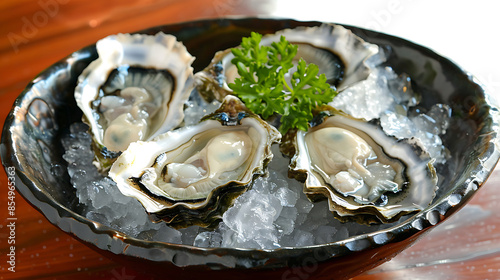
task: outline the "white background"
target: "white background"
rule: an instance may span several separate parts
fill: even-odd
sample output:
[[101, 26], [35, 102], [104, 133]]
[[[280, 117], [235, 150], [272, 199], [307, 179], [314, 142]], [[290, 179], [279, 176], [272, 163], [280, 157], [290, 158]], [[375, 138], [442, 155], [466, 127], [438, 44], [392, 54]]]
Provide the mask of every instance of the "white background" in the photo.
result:
[[407, 39], [421, 45], [425, 46], [450, 59], [477, 78], [486, 86], [487, 90], [499, 100], [500, 96], [500, 49], [498, 37], [500, 36], [500, 2], [479, 0], [475, 1], [415, 1], [393, 0], [361, 1], [290, 0], [289, 0], [276, 0], [273, 10], [273, 16], [295, 18], [301, 20], [313, 20], [348, 24], [378, 31]]

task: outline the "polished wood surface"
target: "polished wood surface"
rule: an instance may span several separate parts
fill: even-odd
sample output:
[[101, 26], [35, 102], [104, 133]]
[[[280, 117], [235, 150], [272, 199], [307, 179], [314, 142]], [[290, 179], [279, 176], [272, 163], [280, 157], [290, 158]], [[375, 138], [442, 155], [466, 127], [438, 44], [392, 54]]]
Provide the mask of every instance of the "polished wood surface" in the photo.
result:
[[[141, 0], [86, 1], [78, 0], [2, 0], [0, 5], [0, 123], [1, 127], [15, 99], [27, 84], [41, 71], [65, 56], [110, 34], [129, 32], [163, 24], [230, 15], [273, 15], [274, 1], [210, 0], [173, 0], [163, 1]], [[414, 245], [389, 262], [355, 278], [357, 280], [392, 279], [500, 279], [500, 191], [497, 187], [500, 183], [500, 170], [496, 170], [467, 206], [426, 235]], [[5, 173], [0, 171], [0, 279], [152, 279], [142, 273], [109, 260], [61, 231], [47, 221], [38, 211], [32, 208], [17, 192], [15, 198], [15, 215], [17, 219], [15, 231], [16, 253], [15, 273], [8, 270], [9, 238], [10, 233], [8, 217], [8, 181]]]

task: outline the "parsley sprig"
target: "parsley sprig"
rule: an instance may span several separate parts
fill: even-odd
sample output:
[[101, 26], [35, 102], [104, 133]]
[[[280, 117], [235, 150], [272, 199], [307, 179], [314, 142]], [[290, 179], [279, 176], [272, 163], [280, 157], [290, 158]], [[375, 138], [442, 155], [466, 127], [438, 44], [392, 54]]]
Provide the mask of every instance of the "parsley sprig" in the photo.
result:
[[[308, 127], [308, 123], [313, 117], [312, 113], [315, 108], [331, 101], [337, 93], [326, 81], [326, 76], [322, 74], [318, 76], [319, 68], [313, 64], [307, 64], [302, 58], [295, 66], [292, 59], [296, 56], [298, 46], [290, 43], [282, 35], [279, 42], [274, 42], [269, 46], [260, 46], [262, 35], [252, 32], [250, 37], [242, 38], [241, 48], [235, 48], [231, 50], [234, 56], [232, 63], [237, 67], [240, 77], [236, 79], [234, 83], [228, 84], [234, 93], [241, 99], [250, 110], [266, 119], [275, 113], [282, 115], [281, 121], [280, 132], [285, 133], [290, 129], [296, 128], [306, 131]], [[288, 82], [286, 78], [293, 67], [297, 67]]]

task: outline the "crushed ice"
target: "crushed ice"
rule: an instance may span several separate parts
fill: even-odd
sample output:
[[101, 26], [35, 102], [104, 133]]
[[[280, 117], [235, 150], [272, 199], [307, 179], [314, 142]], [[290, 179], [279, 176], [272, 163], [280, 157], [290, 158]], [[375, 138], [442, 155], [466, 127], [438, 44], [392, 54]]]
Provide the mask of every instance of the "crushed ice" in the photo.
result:
[[[288, 159], [282, 156], [277, 146], [273, 146], [274, 157], [269, 166], [269, 176], [258, 178], [254, 183], [251, 189], [237, 198], [233, 206], [226, 211], [218, 227], [214, 230], [209, 230], [195, 226], [179, 230], [171, 228], [164, 223], [152, 223], [141, 204], [135, 199], [122, 195], [112, 180], [98, 173], [92, 162], [94, 156], [91, 147], [92, 137], [86, 132], [88, 128], [84, 123], [74, 123], [70, 129], [70, 133], [61, 140], [66, 152], [63, 157], [68, 163], [68, 172], [86, 217], [134, 237], [149, 240], [206, 247], [260, 248], [267, 249], [323, 244], [342, 240], [355, 235], [371, 232], [394, 225], [396, 223], [376, 226], [367, 226], [354, 223], [341, 223], [332, 217], [326, 201], [311, 203], [302, 191], [303, 185], [296, 180], [287, 178]], [[380, 67], [366, 80], [356, 84], [340, 93], [331, 104], [336, 107], [358, 118], [372, 119], [379, 118], [384, 130], [395, 137], [419, 137], [430, 153], [441, 162], [446, 159], [446, 151], [439, 136], [445, 132], [449, 122], [450, 110], [446, 105], [435, 105], [425, 114], [421, 111], [410, 111], [416, 102], [407, 77], [399, 77], [389, 68]], [[207, 103], [200, 99], [192, 97], [186, 106], [185, 115], [185, 125], [195, 124], [206, 114], [218, 108], [217, 102]]]
[[415, 137], [419, 139], [429, 153], [431, 157], [435, 158], [437, 163], [443, 163], [448, 157], [447, 151], [442, 142], [440, 136], [444, 134], [448, 127], [451, 114], [451, 110], [449, 106], [442, 104], [436, 104], [426, 113], [420, 107], [417, 111], [412, 109], [418, 102], [417, 98], [411, 87], [410, 79], [403, 74], [400, 78], [390, 67], [379, 67], [374, 69], [367, 79], [348, 88], [337, 95], [330, 105], [357, 118], [363, 118], [367, 120], [379, 119], [382, 127], [386, 133], [400, 139]]

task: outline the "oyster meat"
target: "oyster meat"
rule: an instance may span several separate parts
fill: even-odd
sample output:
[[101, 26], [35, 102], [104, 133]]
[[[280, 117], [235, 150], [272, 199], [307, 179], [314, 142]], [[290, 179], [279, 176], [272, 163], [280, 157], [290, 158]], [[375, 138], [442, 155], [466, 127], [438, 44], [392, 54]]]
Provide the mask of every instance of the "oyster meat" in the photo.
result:
[[341, 220], [356, 220], [362, 223], [392, 222], [404, 214], [424, 209], [431, 203], [437, 188], [437, 177], [430, 157], [420, 146], [419, 141], [415, 139], [398, 140], [385, 134], [378, 124], [354, 118], [329, 106], [324, 106], [316, 115], [313, 126], [306, 132], [296, 131], [285, 135], [282, 151], [292, 157], [289, 171], [289, 175], [305, 182], [304, 191], [311, 200], [327, 198], [330, 210]]
[[203, 119], [199, 124], [170, 131], [150, 141], [132, 143], [127, 150], [122, 153], [110, 170], [109, 175], [116, 183], [123, 194], [137, 198], [156, 221], [162, 220], [174, 227], [186, 227], [192, 225], [210, 227], [216, 224], [225, 210], [232, 205], [233, 200], [247, 189], [255, 177], [265, 174], [265, 167], [272, 158], [271, 145], [280, 141], [281, 135], [277, 130], [246, 109], [240, 100], [232, 96], [227, 96], [220, 108]]
[[120, 34], [107, 37], [97, 42], [96, 46], [99, 57], [88, 66], [80, 76], [75, 92], [75, 97], [77, 104], [83, 112], [85, 121], [90, 127], [95, 144], [99, 150], [118, 152], [124, 151], [130, 143], [140, 140], [148, 140], [178, 126], [183, 121], [183, 107], [191, 92], [193, 85], [193, 71], [191, 64], [194, 60], [182, 43], [177, 41], [174, 36], [160, 33], [153, 36], [141, 34]]
[[[261, 45], [269, 45], [280, 40], [280, 36], [285, 36], [288, 41], [299, 46], [295, 61], [302, 58], [308, 63], [313, 63], [319, 66], [319, 74], [325, 74], [329, 83], [340, 91], [357, 82], [367, 78], [374, 63], [382, 58], [381, 51], [377, 45], [368, 43], [355, 35], [349, 30], [339, 25], [329, 24], [322, 24], [321, 26], [311, 27], [298, 27], [294, 29], [287, 29], [262, 37]], [[209, 101], [213, 99], [221, 100], [225, 96], [233, 91], [228, 87], [228, 83], [233, 83], [235, 79], [239, 77], [236, 67], [230, 62], [234, 57], [230, 49], [216, 53], [210, 64], [202, 71], [195, 74], [195, 86], [202, 96]], [[373, 59], [372, 63], [368, 62]]]

